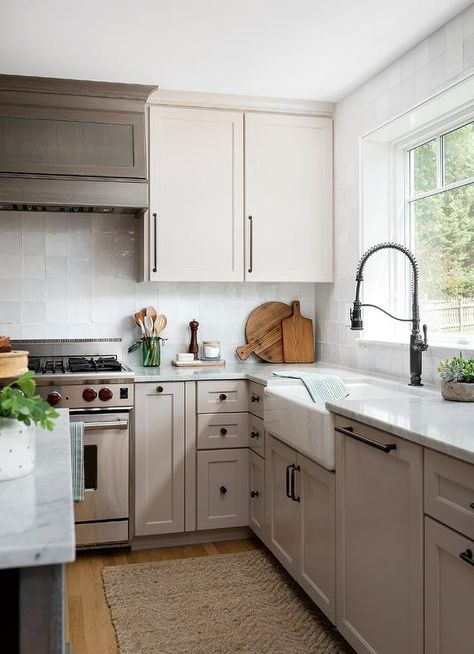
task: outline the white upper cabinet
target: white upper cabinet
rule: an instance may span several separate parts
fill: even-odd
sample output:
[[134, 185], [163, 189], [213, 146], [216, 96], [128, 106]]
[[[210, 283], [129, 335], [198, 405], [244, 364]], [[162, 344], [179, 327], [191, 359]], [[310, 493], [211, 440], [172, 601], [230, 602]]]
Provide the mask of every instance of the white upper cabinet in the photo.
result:
[[152, 106], [149, 110], [150, 199], [149, 278], [153, 281], [243, 281], [243, 114], [239, 112]]
[[256, 112], [245, 113], [234, 110], [149, 106], [150, 211], [142, 222], [143, 257], [141, 278], [153, 281], [215, 281], [332, 282], [332, 118]]
[[250, 113], [245, 115], [245, 212], [246, 248], [245, 281], [306, 282], [332, 282], [332, 122], [330, 118], [274, 114]]

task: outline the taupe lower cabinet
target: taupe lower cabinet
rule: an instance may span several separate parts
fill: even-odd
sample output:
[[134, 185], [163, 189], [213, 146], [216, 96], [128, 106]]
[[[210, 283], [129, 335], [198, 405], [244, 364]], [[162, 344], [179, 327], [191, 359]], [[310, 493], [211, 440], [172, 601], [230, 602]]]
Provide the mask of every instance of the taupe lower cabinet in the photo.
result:
[[337, 628], [359, 654], [420, 654], [423, 650], [423, 565], [422, 448], [415, 444], [347, 419], [337, 417], [335, 425], [346, 433], [336, 432], [336, 474], [337, 550], [336, 558], [337, 574]]
[[171, 382], [162, 384], [150, 383], [136, 384], [135, 389], [135, 535], [140, 536], [184, 532], [185, 428], [184, 382]]
[[425, 654], [471, 654], [474, 650], [474, 622], [473, 618], [474, 588], [474, 542], [426, 516], [425, 521]]
[[326, 470], [268, 434], [265, 443], [265, 514], [267, 545], [288, 571], [292, 575], [327, 616], [334, 622], [335, 618], [335, 474]]
[[261, 540], [265, 541], [264, 506], [265, 493], [264, 484], [264, 476], [265, 460], [258, 454], [251, 450], [249, 454], [249, 486], [250, 490], [249, 513], [249, 526], [253, 531]]

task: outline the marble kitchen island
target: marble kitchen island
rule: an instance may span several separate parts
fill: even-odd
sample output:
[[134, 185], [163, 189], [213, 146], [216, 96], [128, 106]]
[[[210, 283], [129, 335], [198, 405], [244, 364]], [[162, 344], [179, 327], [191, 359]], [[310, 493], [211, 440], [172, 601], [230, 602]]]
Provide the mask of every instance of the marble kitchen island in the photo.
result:
[[0, 575], [5, 596], [10, 598], [8, 609], [0, 620], [3, 630], [2, 645], [8, 653], [35, 654], [62, 654], [65, 650], [64, 623], [64, 565], [75, 559], [74, 511], [72, 494], [69, 419], [68, 410], [60, 410], [60, 416], [53, 431], [49, 432], [38, 428], [36, 439], [36, 467], [32, 473], [19, 479], [0, 482]]

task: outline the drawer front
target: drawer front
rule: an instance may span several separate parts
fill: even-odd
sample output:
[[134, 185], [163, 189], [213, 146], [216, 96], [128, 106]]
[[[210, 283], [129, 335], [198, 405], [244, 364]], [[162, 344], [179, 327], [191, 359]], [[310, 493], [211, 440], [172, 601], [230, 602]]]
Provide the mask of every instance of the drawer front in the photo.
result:
[[198, 449], [209, 449], [247, 447], [249, 446], [249, 413], [229, 413], [227, 414], [202, 414], [198, 416], [198, 432], [197, 441]]
[[424, 501], [425, 513], [444, 523], [474, 540], [474, 465], [425, 448]]
[[248, 525], [249, 498], [249, 449], [243, 449], [202, 451], [197, 453], [197, 530], [206, 529], [235, 527]]
[[248, 390], [246, 381], [224, 380], [220, 381], [208, 381], [198, 382], [198, 388], [197, 409], [198, 413], [223, 413], [244, 412], [248, 412]]
[[249, 414], [249, 444], [250, 448], [263, 457], [265, 453], [265, 446], [264, 423], [262, 419], [252, 415], [253, 414]]
[[261, 385], [254, 382], [249, 382], [248, 391], [248, 411], [254, 415], [263, 419], [263, 396], [264, 386]]
[[249, 452], [249, 484], [250, 488], [249, 497], [249, 527], [262, 539], [264, 539], [264, 471], [265, 463], [264, 459], [252, 451]]

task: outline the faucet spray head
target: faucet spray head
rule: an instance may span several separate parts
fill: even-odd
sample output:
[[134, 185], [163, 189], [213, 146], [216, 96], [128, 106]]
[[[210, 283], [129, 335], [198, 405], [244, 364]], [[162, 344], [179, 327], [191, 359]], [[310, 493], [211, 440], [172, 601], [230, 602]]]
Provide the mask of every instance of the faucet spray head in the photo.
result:
[[350, 310], [351, 330], [356, 330], [360, 331], [363, 330], [363, 323], [361, 309], [361, 303], [359, 300], [355, 300], [353, 304], [353, 309]]

